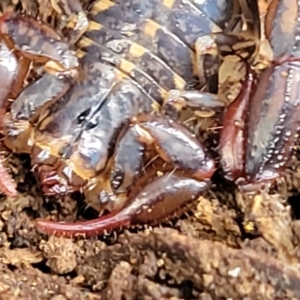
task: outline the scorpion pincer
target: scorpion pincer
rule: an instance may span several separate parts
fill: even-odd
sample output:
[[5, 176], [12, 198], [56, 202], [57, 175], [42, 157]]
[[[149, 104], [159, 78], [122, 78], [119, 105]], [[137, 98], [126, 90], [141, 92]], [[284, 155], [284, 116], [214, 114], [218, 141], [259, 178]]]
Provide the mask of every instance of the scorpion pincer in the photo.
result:
[[300, 120], [299, 116], [300, 110], [300, 66], [299, 29], [300, 11], [299, 0], [284, 0], [280, 1], [271, 1], [265, 19], [265, 35], [269, 43], [272, 54], [267, 66], [258, 77], [248, 67], [248, 72], [239, 96], [230, 104], [225, 113], [223, 127], [220, 137], [220, 160], [226, 179], [235, 182], [241, 193], [245, 196], [246, 202], [244, 223], [246, 231], [252, 231], [257, 225], [254, 209], [270, 191], [270, 189], [277, 180], [283, 178], [295, 144], [298, 139], [300, 126]]
[[[238, 21], [231, 16], [238, 16], [246, 1], [222, 1], [212, 5], [209, 1], [172, 1], [150, 0], [146, 2], [137, 0], [121, 1], [95, 1], [86, 16], [77, 1], [65, 1], [55, 2], [57, 10], [72, 13], [70, 18], [77, 20], [75, 34], [71, 33], [69, 39], [65, 39], [47, 26], [31, 18], [12, 13], [3, 15], [0, 20], [1, 51], [14, 62], [12, 70], [3, 64], [4, 73], [8, 72], [5, 95], [0, 99], [2, 108], [4, 141], [6, 146], [16, 152], [30, 153], [33, 168], [45, 193], [58, 196], [81, 190], [91, 202], [111, 212], [94, 220], [74, 223], [60, 223], [43, 220], [37, 220], [37, 228], [43, 232], [67, 235], [85, 234], [92, 235], [123, 226], [157, 222], [185, 209], [187, 205], [209, 188], [216, 164], [201, 143], [197, 132], [193, 132], [178, 119], [173, 119], [163, 113], [168, 105], [178, 110], [176, 116], [180, 118], [180, 110], [183, 106], [193, 110], [223, 110], [224, 104], [216, 95], [218, 84], [218, 70], [228, 43], [235, 52], [239, 41], [253, 48], [252, 39], [237, 34], [229, 35]], [[24, 88], [23, 84], [32, 63], [40, 76], [35, 81]], [[12, 105], [7, 107], [7, 98], [14, 98]], [[198, 92], [205, 82], [207, 91]], [[152, 162], [157, 155], [161, 163]], [[75, 42], [76, 56], [71, 42]], [[216, 36], [214, 44], [210, 36]], [[146, 175], [142, 175], [142, 169], [146, 169]], [[251, 30], [251, 20], [247, 26]], [[40, 73], [41, 63], [44, 69]]]
[[222, 165], [227, 178], [236, 182], [242, 192], [254, 192], [271, 185], [274, 180], [283, 175], [299, 132], [300, 86], [299, 87], [300, 73], [299, 24], [300, 10], [299, 3], [295, 0], [272, 1], [269, 7], [265, 22], [265, 33], [273, 52], [273, 58], [257, 80], [253, 71], [248, 70], [244, 86], [239, 95], [228, 107], [224, 117], [224, 125], [221, 134], [220, 144]]

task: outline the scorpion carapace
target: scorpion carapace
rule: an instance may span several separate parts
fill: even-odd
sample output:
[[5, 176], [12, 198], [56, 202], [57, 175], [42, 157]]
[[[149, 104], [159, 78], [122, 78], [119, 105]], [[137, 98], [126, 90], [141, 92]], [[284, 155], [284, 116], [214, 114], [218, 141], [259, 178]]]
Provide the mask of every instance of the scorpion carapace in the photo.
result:
[[[8, 30], [2, 30], [7, 49], [15, 48], [19, 57], [39, 63], [41, 58], [45, 62], [44, 75], [20, 92], [5, 115], [3, 127], [6, 145], [15, 151], [30, 153], [33, 166], [45, 193], [59, 195], [75, 191], [83, 191], [87, 198], [112, 213], [95, 220], [71, 224], [37, 220], [37, 227], [44, 232], [69, 235], [84, 234], [101, 234], [106, 230], [143, 223], [155, 223], [183, 209], [210, 186], [210, 180], [216, 168], [215, 163], [200, 141], [199, 133], [183, 124], [182, 120], [170, 118], [167, 107], [174, 108], [180, 118], [180, 109], [187, 107], [192, 111], [203, 110], [222, 110], [225, 103], [218, 98], [218, 73], [220, 66], [227, 55], [235, 55], [247, 65], [247, 73], [239, 95], [226, 110], [220, 145], [221, 160], [225, 175], [232, 180], [244, 191], [257, 191], [260, 182], [270, 182], [277, 176], [281, 176], [293, 145], [297, 128], [298, 94], [297, 21], [299, 7], [297, 1], [277, 1], [271, 4], [266, 19], [266, 32], [275, 54], [267, 68], [259, 78], [250, 67], [252, 57], [256, 54], [260, 33], [259, 14], [256, 1], [221, 1], [222, 5], [205, 1], [163, 1], [159, 0], [137, 1], [95, 1], [86, 17], [78, 7], [74, 8], [65, 0], [70, 12], [77, 16], [69, 19], [82, 19], [82, 26], [76, 27], [76, 38], [70, 34], [69, 40], [54, 36], [49, 39], [39, 22], [13, 14], [2, 17], [1, 26], [13, 30], [14, 35], [10, 35]], [[43, 52], [37, 52], [35, 40], [25, 43], [19, 36], [21, 28], [40, 31], [36, 38], [62, 50], [53, 56], [50, 47], [42, 47]], [[278, 20], [285, 20], [287, 7], [293, 7], [293, 20], [284, 23], [286, 27], [277, 28]], [[70, 41], [78, 41], [75, 46], [76, 56], [72, 54]], [[285, 41], [285, 49], [278, 47], [278, 38]], [[146, 166], [147, 172], [143, 182], [142, 171]], [[243, 52], [246, 47], [248, 51], [246, 57]], [[247, 30], [242, 29], [245, 21]], [[40, 87], [46, 87], [41, 94]], [[153, 162], [159, 156], [159, 163]], [[200, 92], [201, 86], [207, 89]], [[287, 31], [286, 37], [282, 28]]]

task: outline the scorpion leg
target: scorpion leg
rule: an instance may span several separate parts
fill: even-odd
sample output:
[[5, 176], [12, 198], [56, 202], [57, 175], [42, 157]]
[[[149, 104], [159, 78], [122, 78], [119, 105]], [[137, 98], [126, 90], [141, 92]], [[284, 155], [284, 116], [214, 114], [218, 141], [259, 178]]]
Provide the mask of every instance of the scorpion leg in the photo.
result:
[[[69, 44], [63, 40], [52, 28], [40, 23], [32, 18], [21, 16], [15, 13], [8, 13], [0, 16], [0, 35], [2, 40], [1, 51], [1, 57], [6, 57], [6, 60], [1, 60], [1, 76], [5, 76], [6, 84], [6, 91], [2, 96], [0, 103], [0, 108], [3, 116], [5, 112], [8, 89], [16, 89], [16, 84], [20, 85], [26, 76], [25, 71], [20, 69], [22, 65], [18, 65], [15, 54], [35, 62], [45, 62], [45, 70], [59, 79], [70, 78], [74, 79], [77, 75], [78, 60], [73, 51], [69, 49]], [[17, 107], [26, 97], [30, 98], [26, 102], [32, 103], [33, 101], [31, 97], [37, 90], [40, 85], [40, 81], [31, 85], [24, 91], [16, 105]], [[65, 89], [62, 84], [53, 83], [53, 79], [43, 79], [43, 85], [55, 86], [55, 90], [50, 97], [49, 90], [45, 96], [47, 99], [59, 95]], [[20, 79], [20, 71], [24, 74]], [[39, 97], [43, 98], [41, 93], [39, 93]], [[9, 68], [4, 66], [9, 63]], [[43, 102], [43, 100], [38, 101]]]
[[4, 42], [6, 43], [10, 50], [19, 52], [22, 55], [36, 62], [45, 62], [45, 70], [51, 73], [73, 77], [77, 75], [78, 60], [75, 55], [74, 51], [70, 50], [69, 43], [65, 41], [50, 27], [45, 24], [43, 24], [30, 17], [21, 16], [16, 13], [8, 13], [0, 16], [0, 34]]
[[213, 110], [215, 111], [219, 110], [223, 110], [225, 106], [225, 103], [218, 99], [218, 96], [214, 94], [206, 92], [193, 91], [187, 91], [171, 90], [168, 94], [164, 105], [170, 105], [175, 106], [178, 111], [181, 111], [182, 109], [187, 107], [193, 110], [201, 110], [205, 111], [209, 110], [209, 111]]
[[[32, 18], [21, 16], [15, 13], [8, 13], [0, 17], [1, 56], [2, 58], [0, 67], [1, 75], [5, 81], [5, 90], [1, 95], [0, 106], [0, 110], [3, 116], [5, 114], [6, 102], [11, 90], [15, 90], [16, 86], [20, 88], [27, 74], [28, 66], [24, 68], [24, 64], [18, 64], [17, 57], [22, 56], [35, 62], [46, 62], [45, 70], [52, 74], [56, 75], [60, 78], [64, 76], [74, 78], [77, 74], [78, 60], [73, 51], [69, 49], [69, 44], [63, 40], [52, 28], [40, 23]], [[29, 91], [23, 98], [29, 96], [33, 91]]]
[[2, 35], [1, 30], [2, 30], [1, 25], [1, 16], [0, 21], [0, 58], [1, 56], [0, 65], [0, 76], [1, 80], [0, 95], [0, 122], [1, 122], [0, 126], [2, 129], [3, 121], [2, 116], [4, 116], [6, 112], [8, 105], [8, 98], [15, 99], [23, 88], [23, 83], [28, 74], [30, 63], [30, 59], [23, 57], [19, 57], [14, 49], [10, 47], [5, 39], [5, 35]]
[[122, 226], [126, 226], [149, 223], [154, 223], [163, 219], [170, 215], [183, 210], [186, 205], [197, 198], [202, 192], [209, 188], [210, 184], [210, 179], [215, 169], [214, 162], [205, 152], [202, 146], [194, 135], [184, 126], [162, 117], [147, 115], [141, 115], [134, 119], [132, 125], [135, 129], [138, 135], [136, 138], [144, 144], [153, 145], [161, 157], [175, 167], [175, 172], [168, 172], [154, 180], [135, 195], [130, 195], [122, 207], [107, 215], [94, 220], [78, 223], [61, 223], [42, 220], [37, 220], [37, 228], [43, 232], [69, 236], [80, 234], [94, 235], [101, 234], [106, 230], [116, 229]]
[[136, 139], [137, 133], [134, 127], [130, 127], [124, 135], [117, 144], [115, 151], [114, 159], [114, 163], [111, 172], [110, 180], [112, 187], [113, 191], [117, 194], [125, 192], [133, 183], [140, 173], [143, 158], [145, 149], [145, 144]]
[[69, 43], [73, 44], [78, 41], [80, 37], [84, 34], [88, 27], [89, 22], [87, 17], [83, 10], [83, 9], [79, 0], [51, 0], [52, 6], [57, 13], [66, 15], [68, 18], [68, 22], [66, 26], [67, 29], [70, 28], [69, 37]]
[[[23, 17], [15, 13], [8, 13], [0, 16], [0, 31], [1, 43], [0, 54], [1, 52], [0, 75], [4, 83], [1, 88], [0, 109], [1, 129], [4, 124], [3, 122], [8, 102], [8, 97], [12, 95], [13, 98], [17, 96], [28, 73], [30, 60], [38, 62], [46, 62], [45, 70], [55, 75], [62, 75], [73, 78], [77, 75], [77, 70], [78, 62], [73, 52], [69, 48], [68, 43], [64, 42], [55, 31], [48, 27], [29, 17]], [[0, 185], [5, 192], [9, 195], [16, 196], [16, 191], [6, 171], [4, 166], [0, 164], [0, 168], [3, 176], [1, 176]], [[55, 95], [62, 94], [66, 89], [60, 85], [55, 85], [56, 90]], [[28, 89], [25, 94], [21, 95], [21, 100], [32, 92], [32, 89]], [[28, 98], [27, 103], [32, 103], [32, 99]], [[47, 100], [50, 93], [46, 93]], [[16, 59], [20, 57], [19, 63]], [[34, 87], [39, 85], [39, 81]], [[56, 89], [60, 87], [60, 92]]]
[[195, 135], [190, 132], [184, 125], [175, 122], [169, 119], [152, 115], [148, 115], [142, 114], [136, 118], [134, 123], [139, 135], [138, 139], [148, 145], [153, 144], [157, 152], [163, 160], [174, 165], [175, 169], [184, 170], [187, 175], [198, 180], [208, 179], [212, 176], [215, 170], [214, 162], [205, 151], [203, 147]]
[[[3, 117], [3, 130], [5, 138], [4, 143], [6, 146], [16, 152], [22, 152], [26, 153], [30, 151], [33, 142], [31, 136], [32, 125], [37, 119], [42, 111], [45, 111], [49, 105], [53, 103], [67, 92], [71, 85], [71, 81], [67, 77], [59, 78], [51, 74], [46, 73], [43, 76], [33, 83], [26, 87], [14, 101], [11, 105], [10, 112]], [[19, 139], [15, 139], [17, 135]]]

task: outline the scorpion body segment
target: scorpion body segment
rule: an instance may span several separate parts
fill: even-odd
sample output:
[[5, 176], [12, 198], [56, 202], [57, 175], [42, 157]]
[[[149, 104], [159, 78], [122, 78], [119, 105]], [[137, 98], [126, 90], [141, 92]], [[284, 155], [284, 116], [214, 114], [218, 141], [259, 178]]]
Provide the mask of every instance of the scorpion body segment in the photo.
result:
[[[69, 41], [76, 41], [77, 55], [71, 56], [72, 48], [66, 48], [68, 41], [60, 37], [52, 35], [52, 31], [28, 17], [24, 18], [13, 14], [3, 17], [3, 37], [9, 30], [15, 30], [14, 39], [10, 46], [19, 51], [18, 55], [38, 64], [45, 63], [43, 75], [19, 93], [4, 118], [5, 145], [17, 152], [26, 152], [30, 154], [33, 168], [46, 194], [61, 195], [75, 191], [83, 191], [88, 198], [102, 209], [110, 209], [111, 215], [101, 217], [96, 221], [79, 224], [54, 224], [41, 220], [36, 223], [42, 231], [66, 234], [83, 233], [94, 234], [123, 225], [157, 222], [180, 210], [209, 187], [211, 177], [215, 169], [215, 163], [206, 152], [195, 134], [177, 120], [170, 120], [161, 113], [165, 103], [174, 104], [169, 92], [178, 91], [185, 105], [193, 109], [222, 109], [225, 104], [208, 91], [204, 94], [195, 90], [204, 86], [210, 76], [203, 78], [197, 62], [202, 66], [205, 59], [204, 53], [196, 53], [196, 41], [214, 32], [221, 32], [235, 26], [239, 8], [238, 1], [220, 1], [216, 4], [211, 2], [185, 1], [138, 0], [117, 1], [95, 1], [88, 13], [88, 25], [76, 30], [76, 37], [70, 35]], [[165, 170], [152, 166], [153, 176], [149, 177], [141, 187], [136, 188], [135, 183], [141, 175], [143, 166], [149, 164], [157, 154], [167, 166]], [[26, 28], [36, 33], [36, 40], [23, 40], [21, 34]], [[68, 5], [72, 13], [81, 14], [77, 7], [64, 0], [55, 2], [58, 6], [62, 2]], [[36, 44], [46, 52], [37, 52]], [[59, 50], [53, 56], [51, 46]], [[216, 83], [211, 82], [208, 86], [217, 87]], [[65, 6], [60, 11], [68, 12]]]

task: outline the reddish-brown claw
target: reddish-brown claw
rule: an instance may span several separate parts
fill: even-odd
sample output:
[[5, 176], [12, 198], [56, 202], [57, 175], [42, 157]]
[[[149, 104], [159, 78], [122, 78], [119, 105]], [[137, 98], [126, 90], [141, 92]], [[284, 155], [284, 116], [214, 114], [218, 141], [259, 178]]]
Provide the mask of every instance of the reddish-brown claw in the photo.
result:
[[226, 177], [229, 180], [234, 181], [244, 176], [245, 171], [245, 150], [246, 138], [245, 134], [246, 126], [246, 117], [251, 93], [254, 86], [254, 73], [247, 66], [246, 76], [240, 92], [237, 97], [226, 109], [223, 119], [223, 127], [220, 136], [220, 161]]
[[215, 166], [214, 162], [206, 152], [204, 148], [196, 136], [189, 131], [186, 127], [180, 124], [166, 118], [150, 115], [139, 115], [133, 123], [138, 132], [139, 136], [138, 138], [143, 142], [147, 144], [153, 144], [158, 154], [167, 162], [172, 164], [177, 169], [185, 171], [187, 175], [199, 180], [208, 179], [212, 176], [215, 170]]
[[292, 60], [273, 65], [263, 71], [257, 84], [252, 91], [253, 79], [247, 79], [239, 96], [229, 107], [224, 118], [224, 127], [221, 134], [220, 145], [221, 143], [221, 161], [225, 172], [228, 179], [235, 181], [241, 190], [245, 192], [250, 192], [259, 191], [261, 184], [267, 183], [269, 184], [282, 175], [288, 161], [292, 152], [292, 148], [299, 132], [299, 111], [300, 107], [299, 90], [299, 77], [297, 74], [300, 69], [299, 61]]
[[127, 227], [139, 224], [153, 224], [173, 215], [178, 211], [182, 210], [186, 205], [197, 198], [202, 193], [210, 187], [210, 181], [199, 181], [194, 179], [188, 178], [172, 173], [168, 173], [158, 178], [148, 185], [135, 196], [129, 199], [126, 206], [117, 212], [114, 212], [100, 218], [88, 221], [73, 223], [53, 222], [45, 220], [37, 220], [36, 225], [39, 231], [49, 234], [61, 235], [70, 237], [71, 236], [83, 235], [90, 236], [102, 234], [105, 232], [122, 227]]
[[273, 1], [269, 8], [265, 22], [266, 26], [266, 35], [269, 39], [270, 45], [273, 52], [273, 60], [270, 64], [261, 74], [259, 80], [254, 87], [252, 78], [246, 78], [243, 89], [237, 99], [229, 106], [224, 119], [224, 127], [221, 134], [221, 161], [227, 178], [235, 181], [242, 192], [248, 193], [261, 192], [262, 188], [268, 187], [279, 177], [283, 176], [294, 145], [299, 133], [300, 90], [299, 83], [300, 64], [298, 39], [299, 35], [299, 25], [297, 19], [299, 12], [299, 3], [295, 0], [286, 0], [282, 1]]
[[[44, 232], [49, 233], [60, 234], [69, 236], [79, 234], [95, 235], [101, 234], [106, 230], [115, 229], [124, 226], [153, 223], [157, 222], [173, 214], [177, 211], [182, 211], [183, 207], [198, 196], [210, 186], [210, 178], [215, 170], [214, 162], [206, 153], [203, 147], [196, 137], [184, 126], [166, 118], [165, 117], [142, 114], [132, 119], [132, 126], [128, 132], [132, 135], [129, 140], [134, 145], [134, 137], [140, 142], [146, 145], [154, 147], [161, 158], [175, 167], [176, 173], [167, 173], [162, 176], [157, 178], [137, 193], [131, 192], [128, 199], [123, 200], [119, 194], [114, 195], [113, 212], [107, 216], [91, 221], [71, 224], [52, 222], [41, 220], [37, 222], [38, 229]], [[119, 163], [120, 172], [119, 173], [120, 177], [117, 181], [118, 187], [128, 183], [133, 184], [131, 175], [135, 175], [137, 169], [140, 169], [140, 159], [136, 158], [138, 166], [130, 165], [135, 168], [131, 170], [126, 166], [134, 156], [141, 155], [143, 149], [142, 144], [136, 143], [137, 148], [128, 147], [127, 142], [118, 150], [124, 156], [122, 161], [115, 160], [115, 163]], [[132, 174], [125, 175], [125, 170]]]

